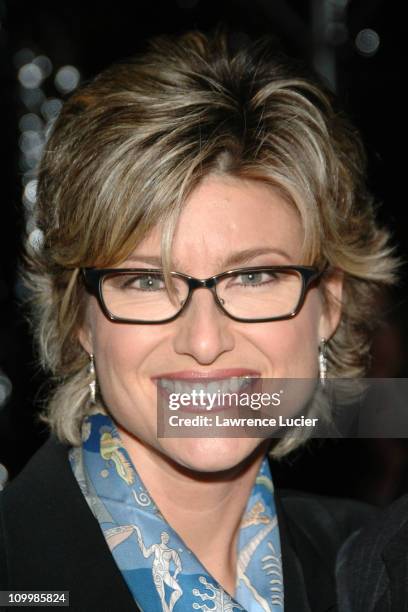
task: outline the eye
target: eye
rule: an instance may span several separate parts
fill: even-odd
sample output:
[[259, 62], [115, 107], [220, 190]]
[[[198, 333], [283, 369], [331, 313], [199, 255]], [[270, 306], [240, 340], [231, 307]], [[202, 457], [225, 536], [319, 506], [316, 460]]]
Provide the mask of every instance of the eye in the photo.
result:
[[240, 284], [244, 286], [256, 286], [265, 284], [277, 280], [278, 275], [272, 272], [260, 271], [255, 271], [253, 272], [241, 273], [236, 276], [236, 281]]
[[158, 291], [162, 290], [166, 288], [163, 277], [160, 275], [144, 274], [146, 275], [140, 275], [127, 277], [121, 284], [122, 289], [135, 289], [141, 291]]

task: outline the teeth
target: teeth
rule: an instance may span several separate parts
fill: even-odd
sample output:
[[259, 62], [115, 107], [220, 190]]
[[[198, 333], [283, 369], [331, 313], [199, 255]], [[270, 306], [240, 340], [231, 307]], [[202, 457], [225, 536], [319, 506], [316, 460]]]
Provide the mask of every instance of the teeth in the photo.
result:
[[237, 392], [238, 391], [240, 387], [240, 383], [239, 379], [236, 378], [231, 380], [231, 388], [233, 392]]
[[207, 390], [207, 391], [210, 395], [211, 394], [217, 393], [219, 388], [219, 384], [216, 382], [212, 382], [208, 385]]
[[173, 390], [173, 386], [171, 382], [169, 380], [165, 379], [161, 379], [159, 382], [160, 386], [166, 390], [171, 391]]
[[199, 381], [190, 382], [163, 378], [158, 381], [159, 386], [170, 393], [175, 393], [179, 394], [184, 393], [191, 393], [194, 389], [198, 394], [202, 390], [205, 394], [230, 393], [234, 393], [239, 392], [249, 384], [252, 378], [248, 376], [236, 377], [207, 382]]

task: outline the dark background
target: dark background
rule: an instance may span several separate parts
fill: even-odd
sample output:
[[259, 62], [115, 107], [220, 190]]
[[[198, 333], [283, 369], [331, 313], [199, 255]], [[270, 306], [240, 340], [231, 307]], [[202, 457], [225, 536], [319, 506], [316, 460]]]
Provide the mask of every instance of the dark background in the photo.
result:
[[[288, 53], [315, 67], [339, 97], [344, 107], [362, 133], [368, 152], [368, 182], [381, 206], [378, 218], [390, 228], [401, 256], [406, 260], [407, 248], [405, 237], [405, 140], [406, 106], [402, 88], [405, 78], [404, 54], [406, 49], [402, 3], [377, 0], [160, 0], [126, 2], [46, 1], [0, 0], [0, 99], [2, 183], [0, 234], [0, 384], [12, 384], [12, 394], [0, 407], [0, 461], [6, 465], [12, 477], [17, 473], [48, 434], [37, 418], [45, 380], [35, 360], [31, 338], [21, 310], [16, 306], [22, 291], [18, 276], [22, 232], [30, 230], [30, 192], [26, 185], [35, 178], [35, 161], [38, 157], [50, 113], [43, 104], [48, 100], [63, 100], [67, 93], [55, 84], [60, 69], [67, 65], [77, 68], [83, 83], [113, 61], [132, 55], [143, 47], [151, 35], [180, 32], [193, 28], [208, 30], [220, 23], [226, 24], [240, 37], [275, 34]], [[345, 495], [383, 504], [405, 491], [408, 454], [405, 440], [339, 440], [315, 442], [275, 467], [275, 479], [278, 484], [330, 494]], [[398, 287], [384, 299], [385, 321], [374, 339], [372, 376], [406, 376], [406, 275], [403, 269]], [[24, 65], [36, 62], [44, 72], [37, 87], [24, 87]]]

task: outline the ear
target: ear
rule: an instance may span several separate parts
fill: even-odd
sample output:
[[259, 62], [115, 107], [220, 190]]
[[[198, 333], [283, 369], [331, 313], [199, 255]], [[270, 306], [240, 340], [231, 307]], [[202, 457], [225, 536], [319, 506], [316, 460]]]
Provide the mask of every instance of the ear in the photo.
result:
[[84, 349], [89, 355], [93, 354], [93, 350], [92, 333], [88, 323], [85, 320], [79, 329], [77, 333], [78, 339], [80, 343]]
[[324, 276], [322, 290], [324, 292], [323, 303], [323, 308], [319, 323], [319, 337], [328, 340], [333, 336], [341, 320], [342, 306], [342, 297], [344, 277], [344, 273], [339, 270], [335, 269], [330, 271]]

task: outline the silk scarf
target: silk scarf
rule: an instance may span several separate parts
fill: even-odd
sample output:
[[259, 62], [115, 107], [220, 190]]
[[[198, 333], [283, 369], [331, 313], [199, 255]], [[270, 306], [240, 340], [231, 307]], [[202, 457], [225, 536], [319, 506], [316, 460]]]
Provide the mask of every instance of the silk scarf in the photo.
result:
[[227, 593], [205, 568], [163, 517], [140, 478], [123, 445], [116, 427], [111, 418], [103, 414], [93, 414], [85, 419], [82, 428], [82, 445], [71, 449], [69, 455], [72, 470], [83, 494], [102, 531], [117, 565], [139, 608], [144, 612], [178, 612], [192, 610], [234, 612], [241, 610], [249, 612], [283, 612], [284, 600], [280, 542], [272, 481], [267, 458], [263, 460], [247, 503], [239, 531], [236, 588], [233, 596]]

